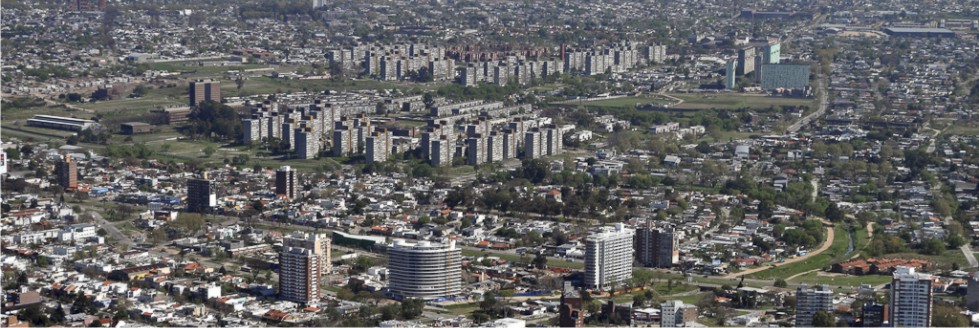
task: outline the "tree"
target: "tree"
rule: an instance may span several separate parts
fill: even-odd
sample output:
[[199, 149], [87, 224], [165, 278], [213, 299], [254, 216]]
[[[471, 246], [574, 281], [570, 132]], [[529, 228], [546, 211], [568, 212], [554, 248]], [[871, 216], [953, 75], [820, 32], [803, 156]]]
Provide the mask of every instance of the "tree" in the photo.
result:
[[203, 153], [204, 153], [206, 157], [210, 157], [216, 152], [216, 148], [212, 146], [208, 146], [203, 149]]
[[402, 301], [401, 306], [401, 313], [405, 320], [410, 320], [415, 319], [421, 315], [423, 311], [425, 304], [424, 300], [415, 298], [411, 298]]
[[773, 285], [776, 287], [783, 288], [787, 288], [788, 286], [786, 281], [782, 279], [777, 279], [774, 283]]
[[832, 203], [827, 207], [826, 212], [826, 218], [834, 222], [838, 222], [842, 221], [845, 217], [845, 215], [841, 209], [840, 209], [836, 203]]
[[934, 327], [968, 327], [970, 324], [968, 318], [963, 315], [959, 312], [959, 309], [953, 306], [944, 305], [936, 301], [933, 311], [932, 321], [931, 325]]
[[828, 311], [817, 311], [813, 316], [812, 326], [817, 327], [835, 327], [836, 323], [836, 320], [832, 313]]
[[929, 239], [923, 242], [920, 252], [921, 254], [930, 255], [941, 255], [945, 250], [945, 245], [943, 241], [939, 239], [933, 239]]
[[109, 90], [104, 88], [100, 88], [91, 94], [90, 98], [94, 101], [95, 100], [107, 100], [111, 99], [109, 92]]
[[434, 95], [431, 93], [425, 93], [423, 96], [423, 103], [426, 109], [432, 109], [434, 106], [435, 102]]
[[547, 260], [546, 256], [541, 253], [538, 253], [535, 257], [533, 261], [533, 263], [534, 267], [538, 269], [542, 269], [542, 270], [547, 268]]

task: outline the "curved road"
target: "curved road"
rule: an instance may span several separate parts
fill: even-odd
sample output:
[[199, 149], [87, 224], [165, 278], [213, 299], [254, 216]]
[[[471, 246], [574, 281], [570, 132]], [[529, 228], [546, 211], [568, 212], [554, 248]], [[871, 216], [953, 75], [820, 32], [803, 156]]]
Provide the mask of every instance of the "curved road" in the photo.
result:
[[[781, 266], [806, 260], [813, 256], [819, 255], [829, 249], [835, 238], [834, 228], [827, 227], [827, 236], [826, 238], [819, 248], [802, 256], [794, 257], [778, 264], [779, 268]], [[734, 278], [767, 270], [773, 268], [772, 266], [763, 266], [756, 268], [750, 269], [743, 271], [726, 275], [722, 278]], [[830, 224], [824, 218], [816, 218], [826, 224]]]

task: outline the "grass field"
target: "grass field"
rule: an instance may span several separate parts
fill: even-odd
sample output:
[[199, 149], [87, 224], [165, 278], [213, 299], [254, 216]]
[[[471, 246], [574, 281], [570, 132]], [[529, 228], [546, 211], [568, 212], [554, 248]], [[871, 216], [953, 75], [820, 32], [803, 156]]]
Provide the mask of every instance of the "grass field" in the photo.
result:
[[673, 102], [666, 100], [662, 97], [653, 95], [644, 95], [642, 96], [634, 96], [603, 100], [581, 102], [580, 106], [590, 107], [611, 108], [635, 108], [636, 105], [643, 104], [667, 105]]
[[752, 279], [784, 279], [796, 274], [813, 270], [817, 270], [826, 268], [835, 262], [834, 261], [842, 259], [848, 247], [849, 243], [847, 232], [842, 225], [837, 225], [834, 229], [835, 238], [829, 249], [818, 255], [811, 257], [807, 260], [779, 266], [746, 276]]
[[727, 94], [720, 94], [716, 95], [710, 94], [706, 95], [702, 94], [669, 94], [671, 96], [685, 100], [682, 104], [670, 107], [681, 109], [707, 109], [711, 108], [720, 109], [731, 109], [746, 108], [761, 109], [773, 106], [805, 106], [814, 107], [814, 100], [802, 98], [773, 97], [749, 95]]
[[935, 255], [924, 255], [916, 253], [898, 253], [885, 255], [884, 258], [915, 258], [924, 259], [932, 262], [938, 270], [950, 270], [953, 263], [958, 264], [959, 267], [964, 268], [969, 267], [968, 262], [960, 249], [954, 249], [950, 250], [946, 250], [942, 255], [933, 256]]
[[[522, 259], [519, 255], [489, 251], [482, 251], [467, 249], [462, 249], [462, 255], [474, 257], [485, 256], [498, 257], [498, 258], [513, 262], [530, 261], [533, 257], [527, 256]], [[549, 259], [547, 265], [551, 267], [567, 268], [572, 269], [583, 269], [584, 265], [582, 262], [573, 262]]]

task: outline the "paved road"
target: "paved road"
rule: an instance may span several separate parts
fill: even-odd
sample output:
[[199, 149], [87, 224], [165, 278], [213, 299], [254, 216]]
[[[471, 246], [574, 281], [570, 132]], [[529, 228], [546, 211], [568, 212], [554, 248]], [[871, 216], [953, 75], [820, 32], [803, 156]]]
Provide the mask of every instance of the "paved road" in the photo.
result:
[[115, 225], [108, 221], [104, 219], [100, 213], [94, 210], [94, 208], [88, 207], [83, 206], [82, 208], [88, 211], [93, 217], [100, 228], [104, 228], [112, 238], [114, 240], [129, 247], [135, 246], [135, 242], [127, 236], [120, 231], [118, 229]]
[[828, 107], [828, 91], [825, 85], [826, 84], [823, 78], [823, 75], [818, 75], [815, 81], [815, 89], [818, 90], [819, 98], [819, 106], [816, 111], [802, 118], [791, 125], [787, 129], [787, 133], [794, 133], [800, 130], [804, 126], [808, 125], [814, 120], [825, 114]]

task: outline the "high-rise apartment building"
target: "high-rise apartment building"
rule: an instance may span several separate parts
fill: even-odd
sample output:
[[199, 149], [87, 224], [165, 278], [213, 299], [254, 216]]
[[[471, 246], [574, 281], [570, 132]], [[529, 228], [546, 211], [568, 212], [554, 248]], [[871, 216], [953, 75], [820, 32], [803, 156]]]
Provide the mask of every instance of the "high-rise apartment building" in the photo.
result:
[[393, 144], [392, 143], [392, 133], [384, 129], [377, 129], [371, 136], [367, 137], [365, 145], [366, 149], [366, 161], [369, 163], [382, 162], [387, 161], [389, 155], [392, 151]]
[[59, 162], [56, 167], [56, 171], [59, 185], [63, 188], [68, 191], [76, 190], [78, 186], [78, 174], [77, 163], [73, 161], [70, 155], [65, 155], [63, 161]]
[[290, 301], [302, 304], [308, 304], [319, 300], [320, 296], [320, 278], [322, 274], [321, 270], [321, 257], [316, 254], [310, 249], [299, 247], [284, 247], [279, 254], [279, 298], [283, 300]]
[[276, 171], [275, 186], [275, 195], [282, 195], [289, 199], [296, 199], [299, 195], [299, 184], [297, 175], [297, 171], [293, 170], [290, 166], [283, 166], [278, 170]]
[[675, 230], [673, 227], [655, 227], [650, 222], [646, 225], [636, 229], [635, 244], [636, 258], [641, 265], [648, 267], [669, 268], [679, 262], [679, 239]]
[[205, 101], [211, 101], [220, 102], [221, 100], [220, 82], [213, 80], [198, 80], [196, 81], [190, 82], [189, 89], [189, 106], [194, 107]]
[[891, 286], [889, 324], [895, 327], [927, 327], [931, 325], [933, 293], [932, 286], [932, 276], [928, 274], [917, 273], [914, 268], [898, 266], [894, 272]]
[[204, 173], [201, 179], [189, 179], [187, 183], [187, 196], [186, 200], [188, 212], [203, 213], [207, 212], [211, 208], [216, 206], [216, 200], [215, 189], [212, 181], [208, 179], [207, 173]]
[[727, 62], [725, 66], [725, 70], [724, 83], [725, 89], [734, 89], [736, 86], [736, 74], [737, 62], [732, 60]]
[[592, 233], [586, 238], [585, 263], [585, 271], [584, 284], [589, 287], [605, 290], [624, 283], [632, 276], [633, 248], [633, 240], [635, 232], [633, 229], [627, 229], [624, 224], [619, 223], [612, 227], [602, 227], [598, 232]]
[[805, 285], [801, 285], [797, 290], [797, 298], [796, 321], [795, 325], [798, 327], [808, 327], [812, 326], [813, 318], [818, 311], [832, 311], [832, 301], [833, 295], [832, 290], [825, 286], [818, 288], [811, 288]]
[[748, 48], [743, 48], [738, 51], [738, 58], [736, 72], [737, 70], [737, 75], [742, 76], [749, 73], [753, 72], [755, 69], [755, 47], [746, 47]]
[[461, 248], [456, 247], [453, 240], [448, 245], [421, 241], [416, 244], [410, 244], [402, 240], [399, 240], [389, 246], [388, 250], [389, 290], [397, 298], [404, 299], [411, 298], [434, 299], [457, 295], [462, 292], [461, 253]]
[[319, 262], [320, 266], [320, 275], [328, 275], [332, 270], [331, 256], [332, 250], [332, 240], [326, 233], [317, 233], [295, 232], [283, 238], [283, 247], [295, 247], [307, 249], [320, 258]]

